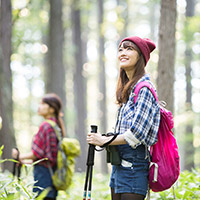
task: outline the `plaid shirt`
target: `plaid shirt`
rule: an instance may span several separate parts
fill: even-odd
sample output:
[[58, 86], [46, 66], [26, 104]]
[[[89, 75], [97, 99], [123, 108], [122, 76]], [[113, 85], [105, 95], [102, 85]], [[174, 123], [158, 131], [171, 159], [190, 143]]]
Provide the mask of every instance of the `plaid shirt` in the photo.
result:
[[150, 82], [152, 84], [150, 81], [149, 75], [144, 75], [133, 88], [128, 100], [127, 103], [123, 104], [119, 109], [118, 113], [118, 117], [116, 125], [115, 130], [116, 133], [123, 134], [128, 131], [132, 131], [131, 132], [135, 138], [140, 142], [135, 145], [135, 148], [141, 144], [144, 144], [148, 146], [150, 146], [156, 143], [157, 139], [157, 134], [160, 122], [160, 108], [159, 104], [154, 97], [150, 90], [146, 87], [141, 88], [141, 89], [138, 95], [136, 103], [134, 105], [134, 101], [133, 97], [135, 96], [134, 91], [135, 88], [138, 83], [144, 81]]
[[[58, 142], [55, 131], [51, 125], [45, 121], [41, 124], [41, 125], [36, 135], [34, 136], [32, 144], [32, 150], [33, 154], [37, 157], [38, 160], [44, 158], [48, 158], [48, 161], [50, 161], [50, 165], [53, 167], [56, 165], [57, 159], [58, 146]], [[46, 167], [48, 167], [47, 162], [43, 161], [45, 162], [41, 162], [38, 164], [42, 165]], [[52, 120], [56, 122], [56, 119], [54, 118], [49, 118]]]

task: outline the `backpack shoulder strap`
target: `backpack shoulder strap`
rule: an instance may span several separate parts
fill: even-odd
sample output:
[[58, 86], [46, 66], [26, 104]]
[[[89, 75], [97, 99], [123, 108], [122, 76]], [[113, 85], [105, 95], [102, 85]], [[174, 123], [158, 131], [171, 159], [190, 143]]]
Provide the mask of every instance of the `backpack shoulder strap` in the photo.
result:
[[50, 124], [53, 128], [57, 125], [56, 124], [53, 120], [46, 119], [48, 120], [45, 120], [46, 122]]
[[62, 136], [61, 131], [57, 124], [55, 124], [57, 123], [51, 120], [47, 119], [46, 122], [50, 124], [53, 128], [55, 131], [57, 137], [60, 142], [62, 140]]
[[147, 87], [152, 93], [157, 102], [159, 102], [159, 101], [157, 97], [156, 93], [153, 87], [150, 83], [146, 81], [143, 81], [137, 84], [135, 89], [134, 92], [135, 96], [134, 94], [134, 103], [135, 103], [139, 94], [140, 89], [143, 87]]

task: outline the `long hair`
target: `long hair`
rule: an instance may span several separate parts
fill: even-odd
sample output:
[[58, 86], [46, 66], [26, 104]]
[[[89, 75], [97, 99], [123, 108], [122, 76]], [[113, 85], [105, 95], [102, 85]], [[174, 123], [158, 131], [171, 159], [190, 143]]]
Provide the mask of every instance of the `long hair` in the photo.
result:
[[138, 81], [145, 73], [145, 60], [143, 55], [140, 50], [133, 42], [129, 41], [126, 41], [122, 43], [124, 48], [125, 48], [131, 44], [138, 53], [139, 54], [139, 58], [137, 62], [133, 67], [134, 73], [133, 72], [133, 77], [129, 80], [124, 69], [120, 68], [119, 78], [118, 79], [116, 91], [116, 101], [119, 106], [123, 105], [122, 104], [127, 102], [131, 91], [134, 86]]
[[60, 127], [62, 134], [63, 138], [65, 135], [64, 123], [62, 119], [62, 118], [61, 114], [62, 115], [61, 111], [62, 107], [62, 102], [59, 96], [53, 93], [48, 93], [50, 94], [46, 94], [42, 99], [43, 102], [48, 104], [48, 105], [54, 109], [54, 113], [59, 127]]

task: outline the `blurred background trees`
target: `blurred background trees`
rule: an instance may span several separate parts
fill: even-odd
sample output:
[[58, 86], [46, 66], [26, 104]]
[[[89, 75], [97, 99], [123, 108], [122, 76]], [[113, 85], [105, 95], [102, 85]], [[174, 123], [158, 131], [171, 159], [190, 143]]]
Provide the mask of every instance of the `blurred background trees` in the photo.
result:
[[48, 49], [47, 56], [47, 60], [45, 68], [46, 73], [45, 74], [46, 82], [45, 80], [46, 92], [48, 93], [53, 92], [58, 94], [61, 97], [63, 104], [64, 109], [66, 106], [66, 91], [65, 84], [66, 80], [65, 79], [65, 69], [63, 61], [64, 47], [63, 48], [64, 42], [64, 34], [62, 13], [63, 3], [62, 5], [62, 0], [54, 1], [55, 0], [50, 0], [49, 3], [49, 21], [48, 26], [47, 45]]
[[[12, 26], [12, 10], [11, 1], [9, 0], [7, 1], [1, 1], [0, 6], [0, 61], [0, 115], [2, 118], [2, 128], [0, 131], [0, 146], [4, 145], [4, 149], [3, 158], [7, 158], [10, 157], [12, 147], [15, 146], [15, 141], [13, 123], [13, 108], [12, 93], [13, 95], [12, 88], [12, 72], [10, 66], [10, 59], [12, 52], [11, 48]], [[5, 163], [4, 168], [9, 168], [7, 169], [11, 170], [11, 165], [10, 167], [9, 163]]]
[[[4, 157], [10, 157], [11, 148], [16, 144], [22, 152], [30, 150], [32, 137], [36, 132], [42, 119], [37, 116], [37, 106], [42, 96], [47, 92], [54, 92], [61, 96], [64, 103], [65, 124], [68, 137], [77, 137], [81, 143], [82, 155], [77, 159], [76, 171], [84, 171], [85, 167], [87, 152], [86, 136], [91, 124], [97, 124], [101, 133], [113, 131], [115, 124], [117, 107], [115, 103], [115, 90], [118, 73], [117, 60], [117, 44], [124, 36], [135, 35], [152, 38], [157, 43], [157, 49], [153, 53], [146, 69], [151, 75], [152, 79], [157, 86], [159, 99], [167, 102], [167, 108], [173, 111], [175, 118], [175, 126], [174, 131], [178, 140], [179, 147], [181, 154], [181, 168], [191, 170], [192, 167], [200, 167], [200, 141], [200, 70], [199, 66], [200, 62], [200, 27], [199, 23], [200, 17], [200, 0], [179, 0], [175, 1], [165, 0], [100, 0], [96, 1], [88, 0], [55, 1], [1, 0], [0, 7], [0, 92], [0, 115], [2, 119], [2, 128], [0, 132], [0, 145], [4, 144]], [[102, 153], [96, 153], [96, 168], [104, 173], [108, 171], [105, 161], [105, 154], [100, 160]]]
[[174, 77], [175, 71], [174, 67], [175, 57], [175, 49], [176, 41], [175, 43], [176, 21], [176, 1], [166, 0], [162, 0], [161, 3], [161, 13], [159, 27], [159, 53], [158, 68], [157, 85], [158, 91], [158, 95], [160, 99], [164, 99], [167, 103], [167, 109], [171, 110], [173, 114], [174, 110]]

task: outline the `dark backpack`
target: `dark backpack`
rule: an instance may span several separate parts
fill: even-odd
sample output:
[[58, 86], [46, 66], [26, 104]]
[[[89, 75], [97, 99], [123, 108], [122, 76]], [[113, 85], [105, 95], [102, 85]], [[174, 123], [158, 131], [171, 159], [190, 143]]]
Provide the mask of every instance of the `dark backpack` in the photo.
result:
[[[152, 146], [150, 146], [150, 150], [151, 158], [149, 173], [149, 186], [151, 190], [155, 192], [159, 192], [168, 189], [175, 183], [179, 176], [180, 171], [179, 162], [179, 157], [178, 148], [175, 137], [173, 135], [172, 129], [174, 124], [173, 121], [173, 117], [172, 113], [160, 105], [161, 118], [160, 119], [160, 124], [157, 137], [157, 143]], [[135, 96], [134, 97], [134, 102], [136, 102], [139, 92], [142, 87], [146, 87], [151, 91], [157, 102], [159, 102], [155, 91], [150, 83], [144, 81], [137, 84], [135, 89], [134, 92]]]

